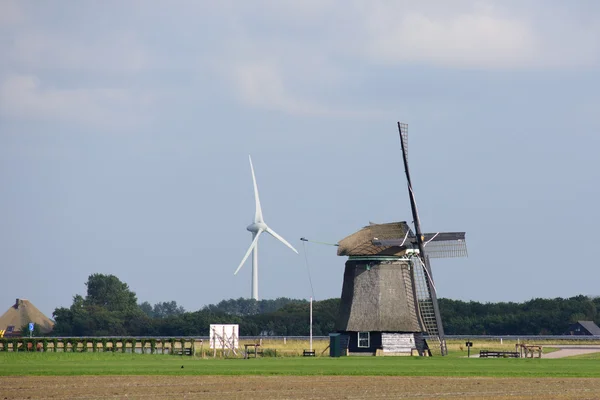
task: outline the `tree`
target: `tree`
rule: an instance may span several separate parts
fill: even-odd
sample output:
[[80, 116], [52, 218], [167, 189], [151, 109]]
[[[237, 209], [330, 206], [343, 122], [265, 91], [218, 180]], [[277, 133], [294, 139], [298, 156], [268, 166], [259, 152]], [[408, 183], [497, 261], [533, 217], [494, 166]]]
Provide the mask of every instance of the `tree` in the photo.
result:
[[155, 316], [154, 313], [152, 305], [147, 301], [145, 301], [139, 305], [139, 307], [147, 316], [151, 318]]
[[185, 313], [185, 309], [181, 306], [178, 306], [176, 301], [171, 301], [169, 302], [155, 303], [152, 313], [153, 313], [153, 317], [158, 318], [166, 318], [172, 316], [180, 315]]
[[87, 305], [93, 305], [105, 308], [110, 311], [131, 311], [138, 308], [137, 303], [137, 299], [135, 293], [131, 291], [126, 283], [122, 282], [114, 275], [94, 274], [89, 276], [87, 284], [87, 295], [85, 299]]

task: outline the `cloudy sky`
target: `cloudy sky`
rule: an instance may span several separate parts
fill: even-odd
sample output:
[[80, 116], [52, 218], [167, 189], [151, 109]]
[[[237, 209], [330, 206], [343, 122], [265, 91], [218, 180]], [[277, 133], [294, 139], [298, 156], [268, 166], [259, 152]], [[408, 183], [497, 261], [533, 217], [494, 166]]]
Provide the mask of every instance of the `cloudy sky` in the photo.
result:
[[600, 272], [595, 251], [600, 219], [600, 3], [594, 0], [444, 1], [183, 1], [0, 1], [0, 307], [8, 308], [17, 297], [28, 298], [49, 316], [56, 307], [70, 306], [73, 294], [84, 294], [87, 277], [93, 273], [115, 274], [135, 291], [142, 302], [176, 301], [190, 311], [226, 298], [250, 297], [250, 262], [235, 277], [233, 273], [252, 240], [245, 228], [253, 219], [254, 203], [248, 155], [253, 157], [266, 222], [301, 251], [298, 256], [269, 236], [260, 238], [260, 298], [310, 297], [309, 267], [317, 300], [340, 296], [345, 258], [336, 256], [334, 247], [299, 242], [300, 237], [334, 243], [369, 223], [411, 220], [395, 121], [409, 123], [409, 159], [423, 227], [427, 231], [466, 230], [470, 258], [433, 261], [438, 296], [477, 301], [522, 301], [537, 297], [600, 295]]

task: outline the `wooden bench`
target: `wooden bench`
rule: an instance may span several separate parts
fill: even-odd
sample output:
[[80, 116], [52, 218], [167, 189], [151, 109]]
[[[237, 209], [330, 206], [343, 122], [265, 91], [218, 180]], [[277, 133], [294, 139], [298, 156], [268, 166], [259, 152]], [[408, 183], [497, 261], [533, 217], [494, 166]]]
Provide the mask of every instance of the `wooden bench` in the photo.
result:
[[[254, 358], [256, 358], [259, 353], [262, 357], [263, 351], [259, 348], [262, 346], [258, 343], [254, 343], [252, 344], [244, 344], [245, 349], [244, 352], [244, 358], [247, 359], [249, 358], [250, 354], [254, 354]], [[254, 350], [253, 352], [249, 352], [249, 348], [253, 348]]]
[[315, 351], [313, 350], [303, 350], [303, 356], [310, 356], [315, 357]]
[[482, 358], [520, 358], [520, 353], [516, 352], [500, 351], [496, 351], [480, 350], [480, 354], [479, 357]]

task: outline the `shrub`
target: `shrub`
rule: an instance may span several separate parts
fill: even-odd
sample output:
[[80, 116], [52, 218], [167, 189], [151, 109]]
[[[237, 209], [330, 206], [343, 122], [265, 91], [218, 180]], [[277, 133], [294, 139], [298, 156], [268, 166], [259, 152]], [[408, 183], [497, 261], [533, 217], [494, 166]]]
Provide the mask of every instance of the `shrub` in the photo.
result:
[[264, 350], [263, 348], [262, 355], [264, 357], [277, 357], [277, 350], [275, 349], [269, 349], [265, 348]]

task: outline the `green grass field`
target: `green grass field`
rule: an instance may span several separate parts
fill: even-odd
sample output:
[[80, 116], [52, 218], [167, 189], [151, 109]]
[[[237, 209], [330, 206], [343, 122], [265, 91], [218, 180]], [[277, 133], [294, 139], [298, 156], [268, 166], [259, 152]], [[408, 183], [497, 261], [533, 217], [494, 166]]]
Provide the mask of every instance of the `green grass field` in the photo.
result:
[[486, 359], [450, 357], [343, 357], [339, 358], [321, 357], [312, 358], [304, 357], [242, 359], [205, 359], [183, 356], [104, 353], [0, 353], [0, 376], [17, 375], [21, 376], [42, 375], [67, 376], [86, 375], [343, 375], [384, 376], [524, 377], [600, 377], [600, 365], [597, 359], [576, 358], [564, 359]]

